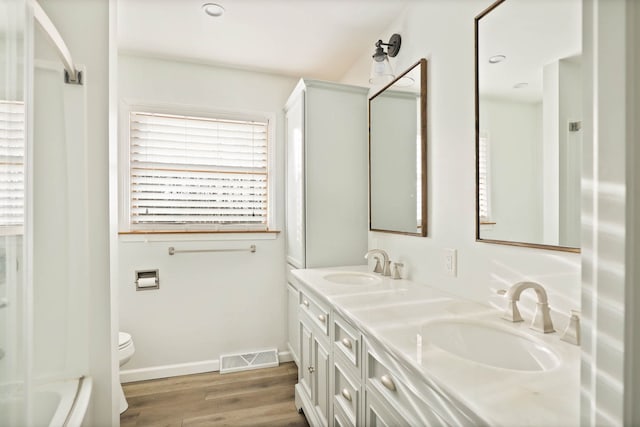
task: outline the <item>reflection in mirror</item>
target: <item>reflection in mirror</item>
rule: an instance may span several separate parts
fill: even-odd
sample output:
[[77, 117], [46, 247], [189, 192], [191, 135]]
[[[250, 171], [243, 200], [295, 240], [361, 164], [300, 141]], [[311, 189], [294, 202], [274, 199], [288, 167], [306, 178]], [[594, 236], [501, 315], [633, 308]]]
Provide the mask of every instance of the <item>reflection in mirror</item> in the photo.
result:
[[534, 2], [527, 0], [500, 0], [476, 18], [476, 80], [477, 241], [537, 247], [578, 252], [580, 244], [580, 200], [582, 95], [581, 38], [581, 0]]
[[370, 98], [369, 105], [370, 146], [369, 151], [370, 195], [370, 230], [422, 236], [426, 236], [426, 85], [427, 61], [422, 59], [380, 91]]

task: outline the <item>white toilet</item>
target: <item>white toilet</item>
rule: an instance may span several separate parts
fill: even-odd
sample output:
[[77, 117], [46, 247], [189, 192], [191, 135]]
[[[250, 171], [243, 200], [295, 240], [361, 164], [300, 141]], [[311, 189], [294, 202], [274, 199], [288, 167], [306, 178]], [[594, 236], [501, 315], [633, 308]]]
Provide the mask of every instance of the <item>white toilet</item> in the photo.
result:
[[[129, 361], [133, 355], [135, 351], [135, 349], [131, 335], [125, 332], [119, 332], [119, 366], [121, 367]], [[120, 388], [120, 401], [119, 405], [120, 413], [122, 413], [127, 410], [128, 404], [125, 397], [121, 385]]]

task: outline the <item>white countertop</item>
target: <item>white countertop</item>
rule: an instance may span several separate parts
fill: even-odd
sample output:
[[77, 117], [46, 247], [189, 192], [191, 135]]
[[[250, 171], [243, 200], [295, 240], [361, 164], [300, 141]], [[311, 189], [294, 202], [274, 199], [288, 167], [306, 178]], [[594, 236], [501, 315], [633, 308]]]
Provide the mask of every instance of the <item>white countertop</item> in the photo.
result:
[[[381, 282], [370, 285], [352, 285], [336, 284], [323, 279], [329, 272], [359, 271], [366, 272], [366, 266], [292, 270], [292, 274], [318, 297], [330, 303], [337, 312], [349, 319], [370, 338], [379, 342], [406, 368], [421, 374], [427, 383], [463, 404], [488, 425], [517, 426], [579, 426], [580, 354], [580, 347], [559, 340], [561, 333], [542, 334], [529, 329], [529, 319], [519, 323], [512, 323], [501, 319], [502, 312], [491, 307], [450, 295], [438, 290], [406, 280], [395, 280], [381, 277]], [[500, 329], [505, 329], [546, 345], [560, 358], [560, 364], [551, 370], [534, 372], [497, 368], [458, 357], [431, 345], [421, 336], [424, 323], [444, 318], [490, 324]]]

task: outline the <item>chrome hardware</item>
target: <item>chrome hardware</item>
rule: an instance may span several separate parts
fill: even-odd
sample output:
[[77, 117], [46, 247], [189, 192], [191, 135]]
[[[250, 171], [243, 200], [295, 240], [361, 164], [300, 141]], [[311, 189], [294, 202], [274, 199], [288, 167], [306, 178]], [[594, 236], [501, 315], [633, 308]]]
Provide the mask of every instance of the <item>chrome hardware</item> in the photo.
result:
[[174, 248], [173, 246], [168, 248], [168, 254], [173, 255], [179, 253], [196, 253], [219, 252], [247, 252], [256, 253], [256, 245], [251, 245], [248, 249], [237, 248], [225, 249], [203, 249], [183, 250], [179, 250]]
[[396, 387], [395, 384], [389, 375], [382, 375], [380, 379], [381, 383], [388, 389], [392, 391], [396, 391]]
[[324, 315], [320, 314], [317, 317], [319, 321], [324, 323], [326, 321], [326, 317]]
[[315, 368], [313, 366], [309, 366], [308, 369], [309, 373], [313, 374], [315, 372]]
[[344, 337], [341, 341], [342, 345], [349, 349], [353, 348], [352, 347], [352, 343], [349, 339], [345, 338]]
[[397, 262], [395, 263], [394, 264], [392, 278], [393, 279], [401, 279], [401, 275], [400, 271], [404, 265], [405, 264]]
[[580, 311], [574, 310], [570, 310], [571, 316], [568, 325], [561, 336], [561, 340], [572, 344], [579, 345], [581, 341], [580, 330]]
[[308, 300], [303, 300], [303, 305], [308, 308], [309, 307], [309, 303]]
[[[371, 249], [364, 255], [365, 259], [368, 259], [369, 256], [375, 254], [380, 254], [383, 258], [383, 265], [384, 267], [382, 273], [383, 276], [391, 276], [390, 265], [390, 263], [388, 255], [384, 250], [380, 249]], [[374, 268], [374, 272], [376, 272], [375, 270]]]
[[533, 282], [519, 282], [510, 287], [505, 296], [507, 299], [508, 304], [502, 318], [512, 322], [517, 322], [524, 321], [518, 309], [517, 304], [521, 293], [525, 290], [531, 288], [536, 292], [538, 301], [535, 314], [530, 326], [530, 328], [539, 332], [548, 333], [555, 332], [550, 315], [547, 296], [545, 289], [540, 284]]
[[342, 396], [348, 401], [350, 402], [352, 401], [352, 397], [351, 394], [348, 389], [344, 388], [341, 391]]

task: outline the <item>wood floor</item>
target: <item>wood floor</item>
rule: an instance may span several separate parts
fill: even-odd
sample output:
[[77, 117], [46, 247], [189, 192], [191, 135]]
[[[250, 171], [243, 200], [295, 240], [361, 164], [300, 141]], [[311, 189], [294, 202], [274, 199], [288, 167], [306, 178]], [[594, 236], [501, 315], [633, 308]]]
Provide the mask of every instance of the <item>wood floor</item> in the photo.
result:
[[273, 368], [260, 369], [222, 375], [216, 372], [129, 383], [122, 385], [129, 404], [129, 409], [121, 415], [121, 427], [138, 426], [163, 427], [186, 426], [192, 427], [232, 425], [237, 426], [308, 426], [305, 417], [297, 412], [294, 402], [294, 386], [297, 381], [297, 367], [292, 361]]

